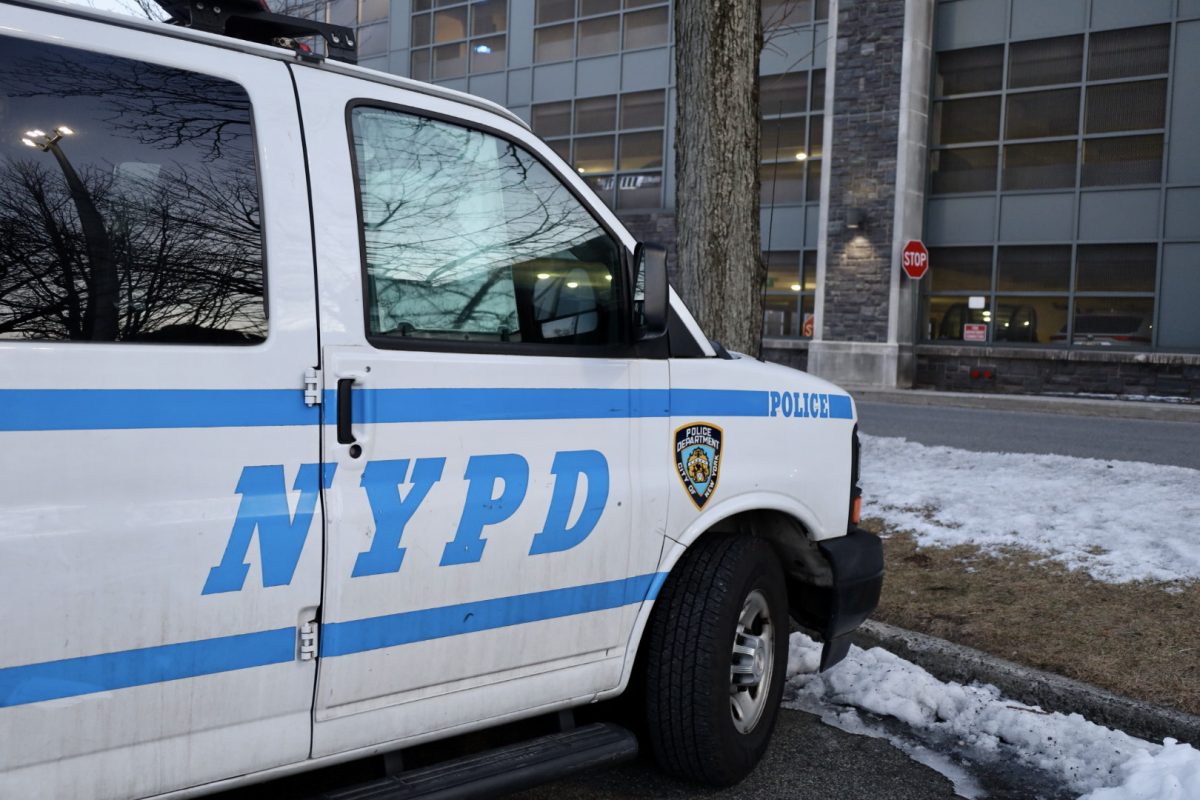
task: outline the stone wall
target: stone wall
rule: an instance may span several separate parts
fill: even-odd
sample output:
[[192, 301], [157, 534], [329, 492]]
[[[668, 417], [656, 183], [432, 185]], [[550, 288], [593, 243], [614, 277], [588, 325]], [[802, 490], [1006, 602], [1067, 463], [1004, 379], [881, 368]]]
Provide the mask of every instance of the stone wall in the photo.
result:
[[[905, 14], [904, 3], [893, 0], [839, 0], [833, 94], [833, 140], [825, 166], [830, 172], [823, 329], [823, 339], [832, 341], [886, 342], [895, 205], [895, 183]], [[866, 219], [860, 229], [846, 228], [848, 210], [861, 209]]]
[[1033, 351], [1027, 349], [979, 348], [934, 345], [917, 347], [917, 387], [954, 391], [1021, 394], [1051, 393], [1170, 397], [1200, 402], [1200, 355], [1176, 353], [1138, 353], [1075, 350]]

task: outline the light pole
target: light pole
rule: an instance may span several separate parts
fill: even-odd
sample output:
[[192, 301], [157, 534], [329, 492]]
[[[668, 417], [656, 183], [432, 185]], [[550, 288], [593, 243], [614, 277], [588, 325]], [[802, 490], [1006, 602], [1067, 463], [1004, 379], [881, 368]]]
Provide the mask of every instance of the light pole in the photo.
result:
[[79, 217], [90, 268], [87, 281], [88, 291], [88, 302], [85, 308], [82, 328], [85, 338], [94, 341], [116, 341], [118, 334], [118, 282], [111, 244], [102, 218], [89, 191], [61, 148], [60, 143], [65, 137], [74, 135], [74, 130], [61, 124], [50, 135], [39, 129], [29, 129], [21, 140], [24, 145], [53, 154], [65, 178]]

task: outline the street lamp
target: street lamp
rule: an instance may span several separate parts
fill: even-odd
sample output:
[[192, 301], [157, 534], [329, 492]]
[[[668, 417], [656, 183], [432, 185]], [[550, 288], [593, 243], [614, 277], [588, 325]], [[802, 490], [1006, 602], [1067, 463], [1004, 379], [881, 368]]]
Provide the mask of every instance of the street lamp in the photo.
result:
[[84, 315], [83, 328], [86, 337], [94, 341], [116, 341], [118, 334], [118, 281], [112, 246], [102, 217], [89, 190], [79, 176], [60, 145], [64, 138], [75, 134], [73, 129], [65, 125], [59, 125], [49, 134], [37, 127], [24, 131], [23, 144], [54, 156], [63, 174], [75, 205], [84, 237], [90, 270], [87, 281], [89, 301]]

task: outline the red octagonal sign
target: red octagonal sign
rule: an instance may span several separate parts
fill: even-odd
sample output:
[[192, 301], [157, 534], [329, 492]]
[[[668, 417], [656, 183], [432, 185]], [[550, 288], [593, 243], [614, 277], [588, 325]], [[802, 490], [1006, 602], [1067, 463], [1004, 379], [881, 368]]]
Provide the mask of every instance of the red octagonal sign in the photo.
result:
[[904, 246], [902, 257], [902, 267], [910, 279], [919, 280], [925, 275], [929, 268], [929, 254], [925, 245], [920, 240], [911, 240]]

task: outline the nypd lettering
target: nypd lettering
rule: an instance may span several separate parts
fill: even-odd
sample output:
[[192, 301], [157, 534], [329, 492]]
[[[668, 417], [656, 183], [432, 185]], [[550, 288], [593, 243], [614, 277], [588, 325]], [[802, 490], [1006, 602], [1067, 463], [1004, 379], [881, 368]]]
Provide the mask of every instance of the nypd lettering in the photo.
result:
[[773, 417], [830, 419], [851, 419], [853, 415], [849, 396], [823, 393], [770, 391], [769, 396], [769, 416]]
[[[248, 555], [256, 532], [264, 587], [290, 584], [303, 550], [321, 488], [330, 490], [337, 464], [304, 464], [299, 469], [291, 488], [300, 494], [293, 514], [290, 510], [283, 465], [245, 466], [235, 492], [243, 496], [221, 562], [210, 570], [202, 595], [241, 591], [249, 570]], [[446, 458], [376, 460], [366, 464], [359, 482], [369, 503], [375, 529], [368, 549], [358, 554], [350, 578], [399, 572], [406, 553], [401, 541], [407, 525], [429, 494], [443, 481]], [[440, 565], [447, 566], [480, 562], [487, 545], [486, 530], [509, 519], [524, 502], [530, 478], [529, 464], [522, 455], [509, 453], [470, 456], [462, 479], [467, 483], [462, 512], [452, 538], [445, 544]], [[549, 506], [541, 531], [532, 536], [529, 556], [567, 551], [581, 544], [598, 525], [608, 500], [610, 481], [606, 456], [594, 450], [556, 452], [551, 469], [554, 479]], [[582, 508], [572, 525], [570, 517], [583, 482], [586, 486]]]
[[694, 422], [676, 429], [674, 439], [675, 461], [677, 472], [689, 497], [698, 509], [702, 509], [717, 488], [723, 439], [723, 429], [710, 423]]

